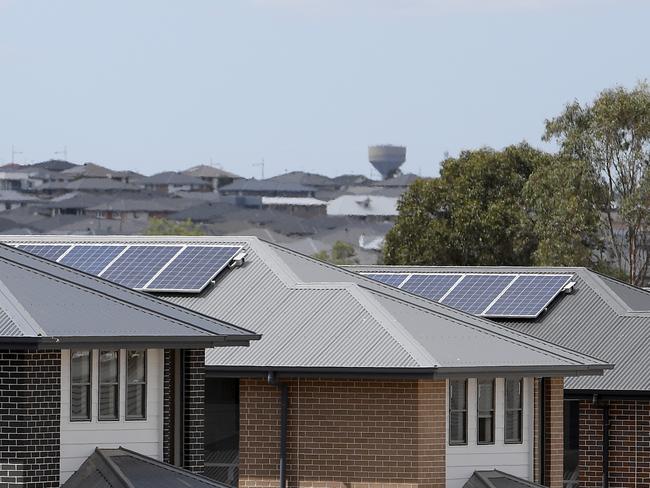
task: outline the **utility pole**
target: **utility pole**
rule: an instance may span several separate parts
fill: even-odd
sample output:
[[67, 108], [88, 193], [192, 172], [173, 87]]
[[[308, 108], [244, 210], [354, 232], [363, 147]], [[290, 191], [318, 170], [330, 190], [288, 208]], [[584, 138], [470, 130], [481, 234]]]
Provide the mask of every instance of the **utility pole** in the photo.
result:
[[263, 181], [264, 177], [264, 168], [265, 162], [264, 164], [264, 159], [263, 157], [259, 163], [255, 163], [251, 166], [257, 167], [261, 167], [261, 178]]
[[63, 150], [54, 152], [55, 155], [63, 155], [63, 158], [66, 162], [67, 160], [67, 154], [68, 154], [67, 150], [67, 146], [64, 146]]
[[20, 151], [16, 151], [14, 145], [12, 145], [12, 147], [11, 154], [12, 152], [11, 163], [14, 164], [15, 164], [15, 155], [19, 154], [23, 154], [24, 153]]

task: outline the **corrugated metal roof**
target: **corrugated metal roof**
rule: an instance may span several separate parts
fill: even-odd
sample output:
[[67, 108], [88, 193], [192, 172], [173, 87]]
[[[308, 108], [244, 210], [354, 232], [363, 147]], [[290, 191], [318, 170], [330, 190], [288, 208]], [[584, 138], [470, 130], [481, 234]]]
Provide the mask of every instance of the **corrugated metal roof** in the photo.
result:
[[18, 327], [4, 310], [0, 309], [0, 337], [4, 336], [15, 337], [22, 335], [21, 331]]
[[13, 238], [11, 242], [143, 242], [235, 244], [243, 246], [247, 254], [245, 266], [227, 271], [218, 277], [215, 285], [199, 295], [163, 295], [164, 299], [192, 310], [255, 330], [265, 337], [248, 348], [226, 348], [208, 351], [206, 359], [208, 365], [225, 368], [292, 369], [333, 369], [423, 371], [450, 374], [469, 369], [473, 371], [536, 371], [542, 374], [597, 373], [607, 366], [601, 361], [548, 343], [509, 328], [420, 298], [397, 289], [391, 288], [354, 273], [253, 238], [227, 237], [75, 237], [30, 236]]
[[28, 254], [12, 247], [0, 245], [0, 308], [20, 332], [7, 326], [8, 334], [2, 336], [5, 342], [9, 336], [33, 340], [56, 340], [62, 342], [97, 341], [147, 341], [154, 343], [173, 340], [179, 343], [194, 343], [203, 345], [232, 342], [242, 344], [256, 337], [253, 333], [216, 319], [199, 314], [143, 293], [136, 292], [104, 280]]
[[79, 469], [63, 484], [62, 488], [174, 488], [182, 487], [193, 488], [229, 488], [228, 486], [210, 479], [171, 465], [123, 448], [113, 449], [103, 449], [97, 448], [91, 456], [87, 458]]
[[426, 272], [477, 272], [486, 273], [521, 272], [550, 273], [569, 272], [574, 274], [576, 283], [573, 293], [560, 295], [537, 319], [499, 320], [498, 323], [543, 339], [602, 359], [615, 365], [614, 369], [605, 372], [604, 376], [576, 377], [566, 379], [566, 388], [578, 390], [627, 391], [650, 391], [650, 292], [599, 274], [584, 268], [538, 267], [432, 267], [386, 266], [353, 266], [348, 268], [357, 271]]

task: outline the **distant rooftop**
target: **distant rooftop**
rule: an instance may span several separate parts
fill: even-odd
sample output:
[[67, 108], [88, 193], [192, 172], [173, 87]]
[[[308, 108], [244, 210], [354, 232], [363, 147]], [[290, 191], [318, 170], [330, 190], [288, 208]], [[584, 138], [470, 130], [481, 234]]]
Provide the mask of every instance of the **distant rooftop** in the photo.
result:
[[146, 185], [178, 185], [182, 186], [186, 185], [205, 186], [207, 183], [198, 177], [178, 172], [170, 171], [155, 174], [149, 177], [144, 178], [140, 182]]
[[292, 171], [269, 178], [266, 180], [269, 181], [298, 184], [307, 186], [320, 187], [336, 187], [337, 185], [332, 178], [322, 175], [300, 171]]
[[217, 167], [206, 165], [199, 165], [188, 168], [181, 173], [191, 176], [201, 178], [229, 178], [238, 179], [242, 177], [235, 174]]

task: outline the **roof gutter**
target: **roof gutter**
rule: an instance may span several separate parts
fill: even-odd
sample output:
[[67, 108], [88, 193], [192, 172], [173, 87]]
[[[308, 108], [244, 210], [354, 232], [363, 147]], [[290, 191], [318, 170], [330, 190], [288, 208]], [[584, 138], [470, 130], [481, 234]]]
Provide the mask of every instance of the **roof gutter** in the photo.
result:
[[578, 365], [554, 367], [541, 366], [469, 367], [447, 368], [443, 367], [433, 368], [374, 368], [298, 367], [226, 366], [206, 364], [206, 375], [214, 377], [266, 377], [269, 368], [282, 377], [332, 377], [359, 378], [388, 377], [410, 379], [471, 377], [481, 377], [510, 376], [514, 377], [529, 376], [543, 377], [566, 376], [602, 375], [605, 369], [611, 369], [613, 365]]
[[17, 349], [67, 349], [81, 347], [110, 346], [123, 348], [136, 346], [140, 347], [180, 349], [189, 348], [204, 348], [242, 346], [246, 347], [250, 345], [248, 336], [239, 337], [235, 336], [219, 337], [221, 336], [208, 337], [204, 336], [188, 337], [116, 336], [84, 337], [1, 337], [0, 342], [0, 348]]

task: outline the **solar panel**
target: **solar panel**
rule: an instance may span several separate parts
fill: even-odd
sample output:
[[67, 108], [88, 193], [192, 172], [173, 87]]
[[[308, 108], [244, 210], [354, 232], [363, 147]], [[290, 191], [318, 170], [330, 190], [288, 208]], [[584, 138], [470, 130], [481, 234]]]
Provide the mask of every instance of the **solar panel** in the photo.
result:
[[560, 292], [571, 279], [573, 275], [520, 275], [483, 315], [492, 317], [537, 317]]
[[107, 269], [101, 275], [101, 277], [119, 284], [135, 289], [142, 289], [182, 248], [182, 246], [158, 246], [132, 245]]
[[379, 282], [396, 287], [398, 287], [409, 275], [405, 273], [361, 273], [365, 276]]
[[465, 275], [465, 277], [458, 284], [441, 302], [447, 305], [472, 314], [481, 314], [486, 308], [505, 288], [516, 277], [513, 275], [497, 275], [493, 274], [473, 275]]
[[157, 276], [144, 288], [148, 291], [172, 291], [201, 292], [213, 278], [221, 272], [241, 249], [241, 247], [227, 246], [188, 246]]
[[15, 247], [30, 253], [50, 260], [55, 261], [68, 250], [72, 246], [68, 245], [19, 245]]
[[112, 245], [76, 245], [64, 256], [59, 261], [60, 263], [91, 274], [97, 275], [121, 252], [126, 248], [126, 246]]
[[439, 301], [456, 282], [461, 278], [462, 274], [414, 274], [400, 287], [402, 289], [434, 301]]

